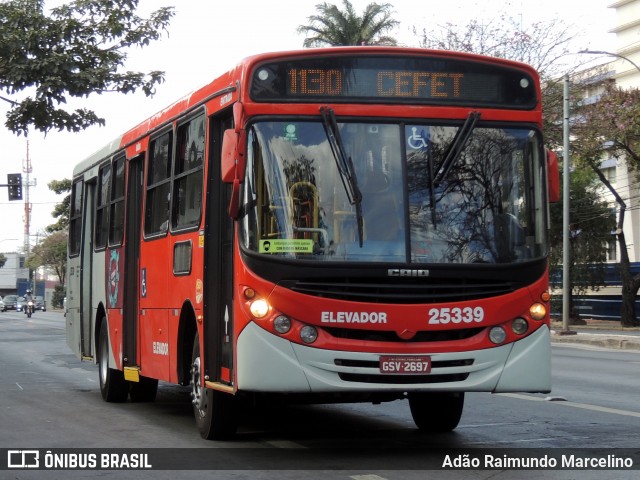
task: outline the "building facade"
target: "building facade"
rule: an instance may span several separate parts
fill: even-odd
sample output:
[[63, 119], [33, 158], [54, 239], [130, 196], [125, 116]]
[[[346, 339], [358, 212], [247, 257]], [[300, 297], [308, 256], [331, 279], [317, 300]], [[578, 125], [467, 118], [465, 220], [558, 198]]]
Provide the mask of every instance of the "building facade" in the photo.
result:
[[26, 255], [21, 253], [14, 253], [3, 253], [6, 259], [4, 266], [0, 270], [0, 295], [3, 296], [11, 294], [19, 294], [19, 286], [29, 281], [29, 269], [25, 267], [25, 263]]

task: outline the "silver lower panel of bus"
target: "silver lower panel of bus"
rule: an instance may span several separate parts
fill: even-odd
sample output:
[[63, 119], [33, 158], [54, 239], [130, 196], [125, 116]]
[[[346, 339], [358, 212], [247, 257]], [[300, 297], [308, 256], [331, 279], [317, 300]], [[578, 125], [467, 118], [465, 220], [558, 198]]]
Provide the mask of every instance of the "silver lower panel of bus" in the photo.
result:
[[379, 372], [380, 355], [407, 355], [400, 352], [370, 353], [324, 350], [292, 343], [274, 335], [251, 322], [243, 331], [238, 339], [237, 362], [237, 382], [239, 390], [259, 392], [304, 393], [405, 391], [432, 390], [492, 392], [549, 392], [551, 388], [551, 354], [549, 329], [544, 326], [518, 342], [483, 350], [446, 353], [423, 352], [431, 357], [432, 367], [428, 374], [410, 375], [390, 375]]

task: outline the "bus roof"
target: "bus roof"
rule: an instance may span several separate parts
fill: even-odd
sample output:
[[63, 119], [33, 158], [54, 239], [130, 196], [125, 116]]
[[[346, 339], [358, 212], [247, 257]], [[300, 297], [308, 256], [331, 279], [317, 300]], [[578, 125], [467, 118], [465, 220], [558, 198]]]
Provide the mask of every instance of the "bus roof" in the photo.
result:
[[344, 55], [396, 55], [400, 53], [407, 55], [438, 57], [489, 63], [522, 70], [537, 79], [537, 72], [529, 65], [521, 62], [475, 54], [454, 51], [401, 47], [359, 46], [345, 46], [282, 51], [256, 54], [244, 58], [233, 68], [220, 75], [209, 83], [187, 94], [138, 124], [113, 140], [79, 163], [74, 169], [74, 176], [90, 168], [120, 150], [129, 146], [212, 99], [228, 93], [233, 95], [233, 100], [229, 101], [230, 106], [237, 98], [239, 89], [246, 91], [249, 83], [248, 74], [256, 64], [277, 60], [317, 56]]

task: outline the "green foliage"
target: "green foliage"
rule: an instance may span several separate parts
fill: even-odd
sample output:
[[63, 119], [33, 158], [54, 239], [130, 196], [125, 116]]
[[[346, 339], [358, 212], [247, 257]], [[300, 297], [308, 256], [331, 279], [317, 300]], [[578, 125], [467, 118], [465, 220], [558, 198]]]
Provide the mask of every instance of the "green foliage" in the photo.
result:
[[51, 216], [59, 220], [55, 223], [47, 226], [45, 230], [49, 233], [52, 233], [56, 231], [64, 231], [68, 229], [69, 223], [69, 217], [72, 183], [70, 179], [65, 179], [61, 180], [54, 180], [48, 183], [49, 189], [59, 195], [66, 194], [62, 201], [55, 206]]
[[84, 108], [68, 111], [63, 107], [70, 97], [85, 98], [94, 93], [112, 92], [131, 93], [141, 89], [148, 96], [153, 95], [156, 85], [163, 81], [163, 72], [157, 71], [146, 73], [123, 70], [127, 57], [127, 49], [136, 46], [142, 47], [161, 37], [174, 13], [171, 7], [162, 8], [152, 13], [148, 19], [139, 18], [135, 13], [139, 0], [74, 0], [53, 9], [47, 14], [44, 9], [44, 0], [7, 0], [0, 3], [0, 90], [14, 98], [0, 97], [12, 105], [7, 115], [6, 127], [17, 134], [27, 134], [30, 126], [44, 133], [52, 129], [76, 132], [95, 124], [104, 124], [104, 120], [91, 110]]
[[349, 0], [343, 0], [343, 10], [333, 4], [324, 3], [316, 5], [317, 14], [308, 17], [309, 25], [300, 25], [297, 32], [308, 36], [303, 43], [304, 47], [377, 45], [396, 45], [397, 41], [392, 37], [383, 34], [394, 28], [399, 22], [392, 19], [391, 4], [384, 4], [370, 3], [365, 9], [362, 16], [358, 16]]
[[622, 89], [611, 82], [604, 85], [604, 93], [597, 102], [584, 107], [579, 111], [584, 117], [584, 121], [575, 129], [578, 135], [574, 144], [588, 166], [599, 166], [603, 151], [614, 157], [625, 157], [627, 164], [631, 170], [638, 172], [640, 168], [640, 89]]
[[36, 269], [42, 266], [50, 268], [58, 277], [60, 284], [64, 284], [66, 275], [67, 254], [68, 232], [60, 231], [51, 234], [34, 246], [25, 262], [26, 266], [31, 269]]
[[7, 260], [6, 256], [2, 253], [0, 253], [0, 268], [4, 267], [5, 264]]
[[[614, 197], [618, 208], [618, 216], [616, 228], [616, 234], [620, 256], [621, 292], [622, 299], [621, 322], [623, 326], [639, 326], [640, 322], [636, 315], [635, 300], [640, 288], [640, 274], [632, 275], [631, 266], [624, 230], [624, 224], [627, 205], [623, 197], [608, 180], [599, 168], [604, 154], [617, 158], [624, 159], [632, 180], [638, 181], [637, 175], [640, 170], [640, 89], [621, 89], [611, 82], [604, 85], [604, 92], [597, 102], [581, 106], [578, 111], [582, 122], [574, 128], [575, 138], [571, 144], [578, 155], [578, 165], [592, 169]], [[632, 178], [635, 172], [636, 178]]]
[[54, 286], [54, 291], [52, 297], [52, 307], [63, 308], [63, 301], [66, 294], [66, 290], [64, 285], [58, 285]]
[[[570, 274], [572, 294], [583, 294], [588, 289], [597, 290], [604, 285], [604, 269], [607, 258], [607, 243], [614, 239], [612, 233], [615, 229], [615, 214], [599, 194], [600, 181], [590, 169], [574, 170], [570, 176], [570, 237], [569, 242]], [[550, 211], [551, 221], [550, 241], [551, 247], [550, 264], [551, 278], [559, 281], [562, 268], [563, 226], [563, 203], [561, 195], [561, 201], [551, 205]]]

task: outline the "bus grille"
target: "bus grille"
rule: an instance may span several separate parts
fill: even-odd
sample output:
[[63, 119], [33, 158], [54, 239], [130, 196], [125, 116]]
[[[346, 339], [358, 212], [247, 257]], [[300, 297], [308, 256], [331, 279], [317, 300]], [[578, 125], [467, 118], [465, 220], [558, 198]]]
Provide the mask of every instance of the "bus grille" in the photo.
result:
[[323, 325], [323, 329], [335, 338], [339, 338], [353, 340], [360, 340], [370, 342], [408, 342], [412, 343], [421, 342], [437, 342], [461, 340], [470, 338], [484, 330], [484, 327], [474, 328], [445, 330], [423, 331], [418, 331], [412, 338], [406, 339], [401, 339], [395, 331], [387, 331], [360, 329], [356, 329], [333, 327], [328, 327]]
[[320, 281], [298, 280], [281, 282], [281, 286], [303, 294], [333, 299], [374, 303], [403, 304], [435, 303], [474, 300], [507, 294], [513, 292], [514, 288], [509, 282], [459, 279], [433, 280], [428, 282], [409, 279], [396, 279], [392, 282], [387, 281], [360, 279], [352, 281], [348, 279], [325, 280]]
[[436, 383], [441, 383], [460, 382], [466, 380], [469, 374], [465, 373], [433, 375], [388, 375], [340, 373], [339, 378], [344, 381], [366, 383], [389, 384], [413, 384]]

